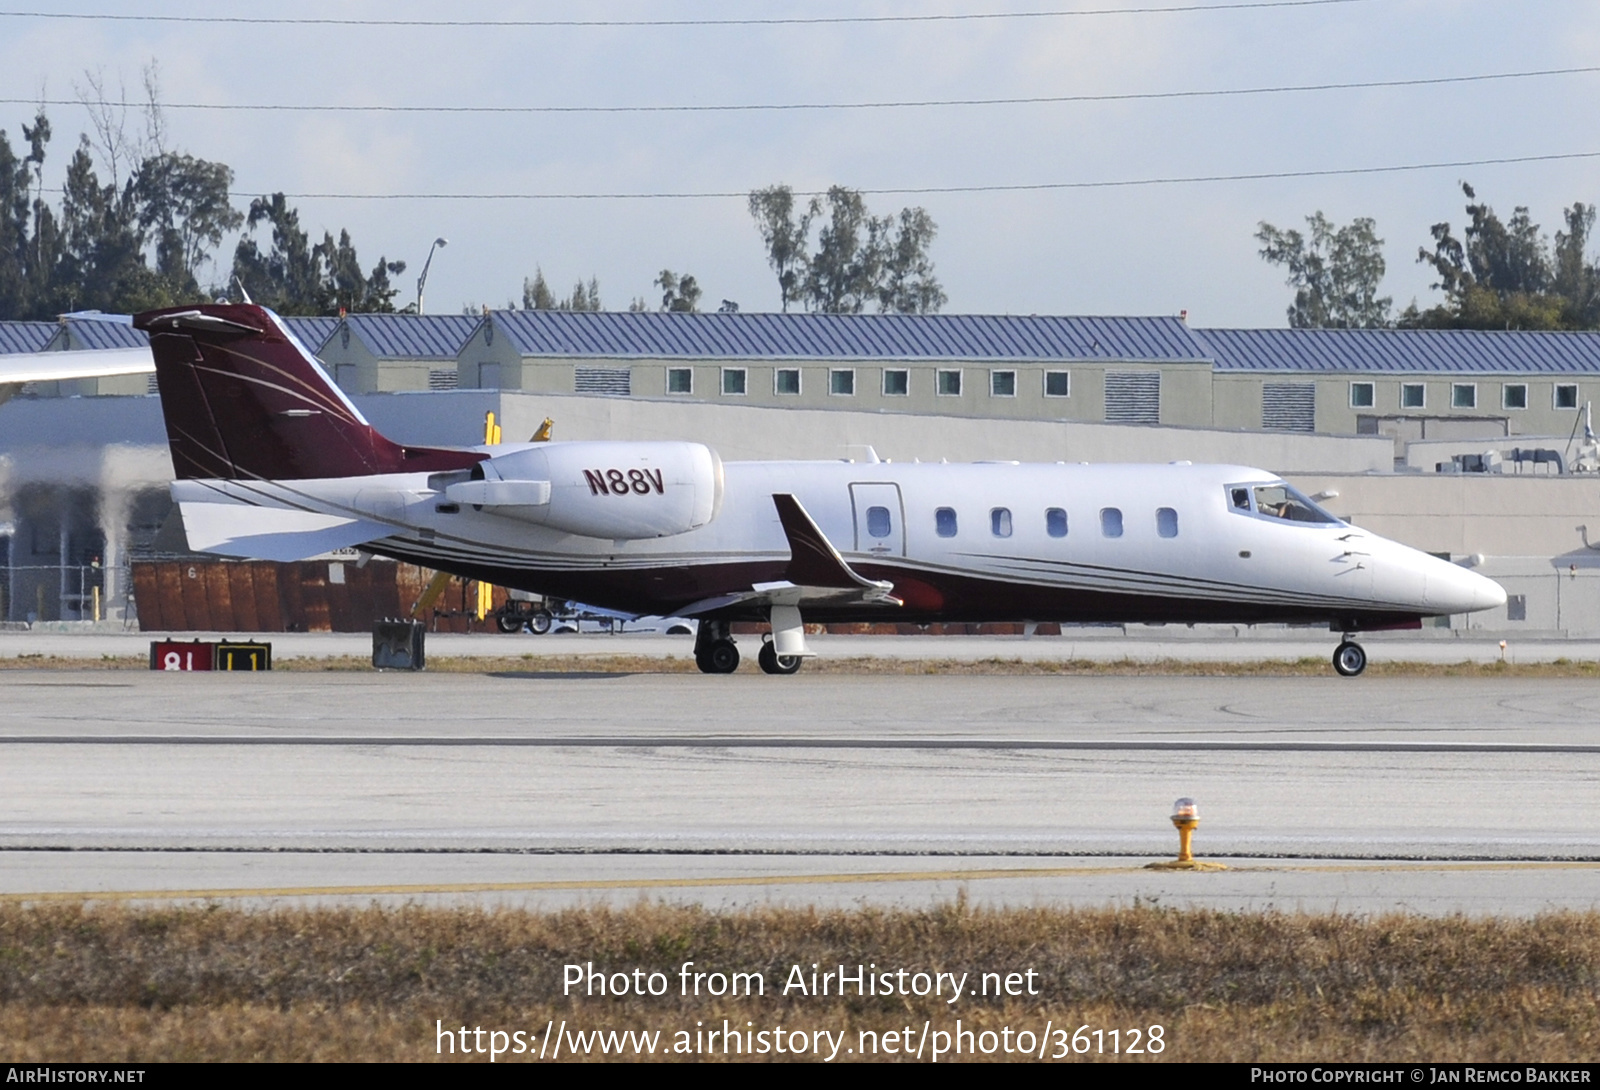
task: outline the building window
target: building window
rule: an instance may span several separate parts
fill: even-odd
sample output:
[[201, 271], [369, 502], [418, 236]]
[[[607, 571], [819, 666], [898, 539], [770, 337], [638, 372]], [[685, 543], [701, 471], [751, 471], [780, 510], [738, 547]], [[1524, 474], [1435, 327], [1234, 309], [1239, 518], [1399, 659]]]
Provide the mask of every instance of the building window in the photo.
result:
[[1156, 521], [1158, 536], [1164, 538], [1174, 538], [1178, 536], [1178, 515], [1175, 509], [1164, 507], [1156, 509]]
[[829, 393], [833, 395], [846, 396], [853, 396], [855, 392], [855, 371], [850, 369], [832, 369], [829, 374]]
[[693, 393], [693, 369], [686, 368], [669, 368], [667, 372], [667, 380], [666, 393], [671, 394], [682, 394], [687, 395]]
[[799, 395], [801, 391], [801, 371], [797, 368], [777, 368], [774, 373], [774, 392], [778, 395]]
[[1064, 371], [1046, 371], [1044, 377], [1044, 392], [1046, 397], [1070, 397], [1070, 372]]
[[1049, 537], [1060, 538], [1067, 536], [1068, 530], [1068, 523], [1067, 514], [1064, 509], [1056, 508], [1051, 508], [1046, 510], [1046, 527]]
[[1507, 621], [1527, 621], [1527, 604], [1526, 595], [1507, 595]]
[[1554, 408], [1559, 409], [1578, 409], [1578, 386], [1574, 384], [1557, 384], [1554, 388]]
[[1400, 403], [1402, 408], [1409, 409], [1419, 409], [1425, 407], [1425, 386], [1420, 383], [1401, 384], [1400, 393]]
[[938, 370], [937, 375], [937, 384], [936, 388], [938, 396], [960, 396], [962, 391], [962, 372], [958, 370]]
[[951, 538], [957, 535], [957, 514], [952, 508], [942, 507], [936, 510], [935, 517], [936, 532], [939, 537]]
[[909, 372], [905, 370], [884, 370], [883, 375], [883, 395], [888, 396], [906, 396], [909, 392]]
[[1008, 398], [1016, 396], [1016, 372], [1009, 370], [990, 371], [992, 397], [1004, 397]]
[[1012, 517], [1008, 508], [999, 507], [991, 510], [991, 528], [993, 536], [1005, 538], [1012, 536]]
[[1525, 410], [1528, 406], [1528, 388], [1526, 384], [1505, 384], [1502, 389], [1502, 407], [1511, 410]]
[[1451, 400], [1452, 408], [1461, 409], [1472, 409], [1477, 407], [1476, 385], [1469, 383], [1457, 383], [1452, 385]]
[[1351, 382], [1349, 389], [1349, 405], [1354, 408], [1369, 408], [1374, 406], [1375, 398], [1375, 385], [1371, 382]]
[[1103, 537], [1112, 538], [1120, 538], [1123, 533], [1123, 516], [1119, 508], [1105, 508], [1100, 511], [1100, 518]]
[[722, 394], [727, 395], [741, 396], [747, 393], [747, 372], [745, 368], [723, 368], [721, 372], [722, 380]]

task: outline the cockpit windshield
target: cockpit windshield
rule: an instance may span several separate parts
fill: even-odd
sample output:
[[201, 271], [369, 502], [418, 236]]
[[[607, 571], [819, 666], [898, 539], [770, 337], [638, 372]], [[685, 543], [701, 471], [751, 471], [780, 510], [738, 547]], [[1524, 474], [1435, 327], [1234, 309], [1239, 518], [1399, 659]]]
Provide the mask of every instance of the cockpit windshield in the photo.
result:
[[1230, 508], [1239, 513], [1253, 513], [1260, 517], [1280, 519], [1292, 522], [1315, 524], [1338, 524], [1339, 520], [1292, 487], [1282, 482], [1271, 484], [1229, 486], [1227, 490]]

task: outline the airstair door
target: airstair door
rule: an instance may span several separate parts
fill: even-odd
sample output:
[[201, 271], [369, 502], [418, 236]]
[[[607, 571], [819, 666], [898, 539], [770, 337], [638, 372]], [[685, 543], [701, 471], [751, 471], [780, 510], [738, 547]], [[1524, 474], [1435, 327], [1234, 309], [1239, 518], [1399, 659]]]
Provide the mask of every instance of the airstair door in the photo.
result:
[[893, 483], [852, 483], [850, 487], [854, 519], [854, 552], [877, 556], [904, 556], [906, 551], [903, 503], [898, 485]]

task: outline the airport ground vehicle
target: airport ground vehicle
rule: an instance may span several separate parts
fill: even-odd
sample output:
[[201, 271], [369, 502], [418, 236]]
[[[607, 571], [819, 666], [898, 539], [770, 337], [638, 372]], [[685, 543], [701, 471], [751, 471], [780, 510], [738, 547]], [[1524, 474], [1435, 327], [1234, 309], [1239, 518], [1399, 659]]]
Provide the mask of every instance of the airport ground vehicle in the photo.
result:
[[1417, 626], [1423, 616], [1469, 612], [1504, 603], [1503, 589], [1475, 573], [1346, 524], [1269, 472], [1247, 466], [832, 462], [723, 462], [712, 448], [697, 442], [548, 442], [455, 449], [401, 446], [374, 430], [276, 316], [260, 306], [220, 304], [146, 312], [134, 319], [150, 336], [176, 477], [173, 490], [192, 547], [225, 555], [291, 560], [347, 545], [491, 583], [626, 613], [696, 617], [696, 660], [705, 673], [731, 673], [740, 660], [729, 626], [739, 620], [767, 621], [773, 630], [758, 659], [768, 673], [793, 673], [807, 654], [802, 616], [813, 621], [1323, 622], [1344, 635], [1333, 661], [1340, 674], [1360, 674], [1367, 656], [1351, 636], [1367, 630]]

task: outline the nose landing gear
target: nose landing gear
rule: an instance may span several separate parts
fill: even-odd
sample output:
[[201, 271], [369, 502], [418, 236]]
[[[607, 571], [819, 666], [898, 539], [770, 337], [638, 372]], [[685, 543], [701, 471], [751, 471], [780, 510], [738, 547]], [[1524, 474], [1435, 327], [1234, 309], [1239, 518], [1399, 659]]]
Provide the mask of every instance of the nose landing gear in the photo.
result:
[[1340, 676], [1351, 677], [1360, 675], [1367, 666], [1367, 654], [1361, 646], [1346, 637], [1335, 650], [1332, 659], [1335, 670]]

